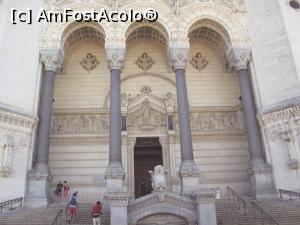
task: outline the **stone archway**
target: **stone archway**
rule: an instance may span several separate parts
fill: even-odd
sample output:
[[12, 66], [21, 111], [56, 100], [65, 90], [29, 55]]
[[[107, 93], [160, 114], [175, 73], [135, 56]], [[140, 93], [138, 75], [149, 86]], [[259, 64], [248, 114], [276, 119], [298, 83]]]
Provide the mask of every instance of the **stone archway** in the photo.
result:
[[176, 225], [187, 225], [187, 221], [183, 218], [173, 214], [163, 213], [159, 213], [161, 214], [155, 214], [144, 218], [138, 221], [137, 225]]
[[170, 193], [164, 192], [155, 192], [151, 194], [135, 200], [129, 201], [128, 210], [128, 225], [147, 225], [151, 224], [156, 225], [195, 225], [197, 220], [196, 217], [195, 202], [188, 198]]

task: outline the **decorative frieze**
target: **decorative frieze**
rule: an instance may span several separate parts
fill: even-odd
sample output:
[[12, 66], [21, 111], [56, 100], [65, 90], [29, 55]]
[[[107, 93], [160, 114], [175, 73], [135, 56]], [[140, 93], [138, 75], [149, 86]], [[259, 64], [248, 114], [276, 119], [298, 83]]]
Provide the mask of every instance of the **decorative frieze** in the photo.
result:
[[[230, 131], [243, 130], [243, 124], [242, 119], [239, 113], [240, 112], [211, 112], [207, 111], [209, 112], [196, 112], [190, 113], [191, 127], [193, 131], [211, 132], [224, 131]], [[178, 118], [179, 117], [175, 116], [174, 121], [175, 124], [178, 124]]]
[[[70, 112], [66, 113], [60, 112], [54, 114], [52, 120], [52, 135], [58, 136], [56, 135], [85, 134], [94, 134], [107, 133], [109, 126], [109, 113], [72, 113]], [[194, 111], [190, 113], [192, 131], [196, 133], [198, 132], [205, 133], [239, 132], [244, 133], [244, 128], [241, 115], [238, 111], [210, 111], [194, 112]], [[167, 115], [166, 111], [161, 111], [164, 109], [159, 109], [159, 105], [155, 105], [155, 103], [151, 101], [151, 99], [146, 98], [138, 104], [129, 105], [129, 113], [127, 117], [128, 132], [131, 133], [135, 130], [138, 132], [142, 132], [142, 130], [162, 129], [163, 130], [167, 129]], [[174, 128], [178, 131], [178, 114], [174, 112]]]
[[54, 114], [52, 120], [52, 133], [53, 135], [62, 134], [90, 134], [103, 132], [107, 132], [109, 128], [109, 114]]
[[6, 110], [1, 110], [0, 108], [0, 126], [7, 126], [11, 128], [17, 129], [24, 132], [31, 133], [33, 129], [34, 129], [37, 122], [37, 119], [23, 115], [22, 115], [18, 113], [10, 112]]
[[272, 112], [263, 113], [261, 117], [262, 124], [263, 126], [267, 126], [271, 124], [274, 124], [278, 122], [286, 122], [292, 120], [296, 120], [300, 119], [300, 105], [294, 105], [286, 107], [271, 111]]

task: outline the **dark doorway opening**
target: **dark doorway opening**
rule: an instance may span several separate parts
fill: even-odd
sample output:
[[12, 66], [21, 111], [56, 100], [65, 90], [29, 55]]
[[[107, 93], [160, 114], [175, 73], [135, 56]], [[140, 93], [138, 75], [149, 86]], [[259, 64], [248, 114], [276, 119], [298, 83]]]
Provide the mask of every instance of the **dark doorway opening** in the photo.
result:
[[134, 169], [135, 191], [135, 197], [138, 198], [151, 193], [152, 191], [151, 179], [149, 174], [149, 170], [154, 170], [155, 165], [163, 165], [162, 152], [162, 148], [158, 137], [144, 137], [142, 138], [137, 138], [135, 147], [134, 148]]

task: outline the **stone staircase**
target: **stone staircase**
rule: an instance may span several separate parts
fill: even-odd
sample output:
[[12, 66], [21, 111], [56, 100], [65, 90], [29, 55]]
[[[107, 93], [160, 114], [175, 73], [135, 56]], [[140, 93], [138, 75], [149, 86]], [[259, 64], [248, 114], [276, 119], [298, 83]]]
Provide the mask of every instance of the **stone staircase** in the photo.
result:
[[[254, 209], [250, 202], [253, 201], [278, 223], [280, 225], [300, 225], [300, 201], [278, 200], [253, 200], [248, 198], [245, 203], [247, 203], [245, 208], [241, 207], [240, 211], [236, 206], [234, 206], [230, 201], [226, 199], [218, 200], [216, 204], [217, 216], [218, 225], [263, 225], [261, 218], [257, 212], [255, 217], [254, 213]], [[265, 220], [264, 225], [274, 225], [269, 223]]]
[[[236, 205], [233, 205], [231, 201], [227, 199], [223, 199], [217, 200], [216, 205], [217, 217], [218, 225], [262, 225], [259, 213], [255, 218], [253, 206], [251, 204], [252, 200], [269, 215], [280, 225], [300, 225], [300, 200], [254, 200], [246, 197], [246, 207], [239, 210]], [[63, 214], [55, 225], [67, 225], [69, 217], [66, 213], [66, 202], [61, 203], [53, 203], [46, 207], [36, 209], [22, 208], [0, 215], [0, 225], [51, 225], [57, 214], [63, 208]], [[92, 225], [91, 211], [93, 204], [91, 203], [79, 203], [79, 207], [77, 216], [75, 219], [74, 224], [79, 225]], [[103, 206], [102, 225], [110, 225], [110, 211], [108, 203], [104, 201], [102, 201]], [[272, 225], [266, 221], [265, 221], [264, 225]]]
[[[0, 215], [0, 224], [3, 225], [51, 225], [56, 216], [61, 209], [63, 209], [62, 217], [60, 217], [55, 225], [64, 225], [68, 224], [69, 215], [66, 214], [66, 205], [63, 203], [55, 203], [45, 207], [36, 209], [32, 209], [26, 208], [20, 209], [5, 215]], [[86, 203], [79, 204], [78, 213], [73, 224], [80, 225], [93, 225], [92, 221], [91, 212], [93, 205], [94, 204]], [[110, 211], [107, 203], [103, 203], [102, 217], [101, 222], [102, 225], [110, 225]]]

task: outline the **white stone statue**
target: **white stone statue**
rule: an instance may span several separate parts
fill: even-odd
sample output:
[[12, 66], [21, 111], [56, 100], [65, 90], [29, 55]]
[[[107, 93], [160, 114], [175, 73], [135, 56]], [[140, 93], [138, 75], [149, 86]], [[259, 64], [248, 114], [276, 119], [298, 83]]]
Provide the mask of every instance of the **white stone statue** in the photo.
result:
[[8, 135], [4, 137], [3, 141], [0, 146], [0, 175], [4, 177], [8, 177], [10, 175], [11, 169], [12, 154], [13, 148], [13, 137], [10, 135]]
[[154, 173], [153, 171], [149, 171], [150, 177], [151, 175], [152, 185], [153, 191], [162, 191], [166, 189], [166, 175], [168, 172], [160, 165], [158, 165], [154, 167]]

